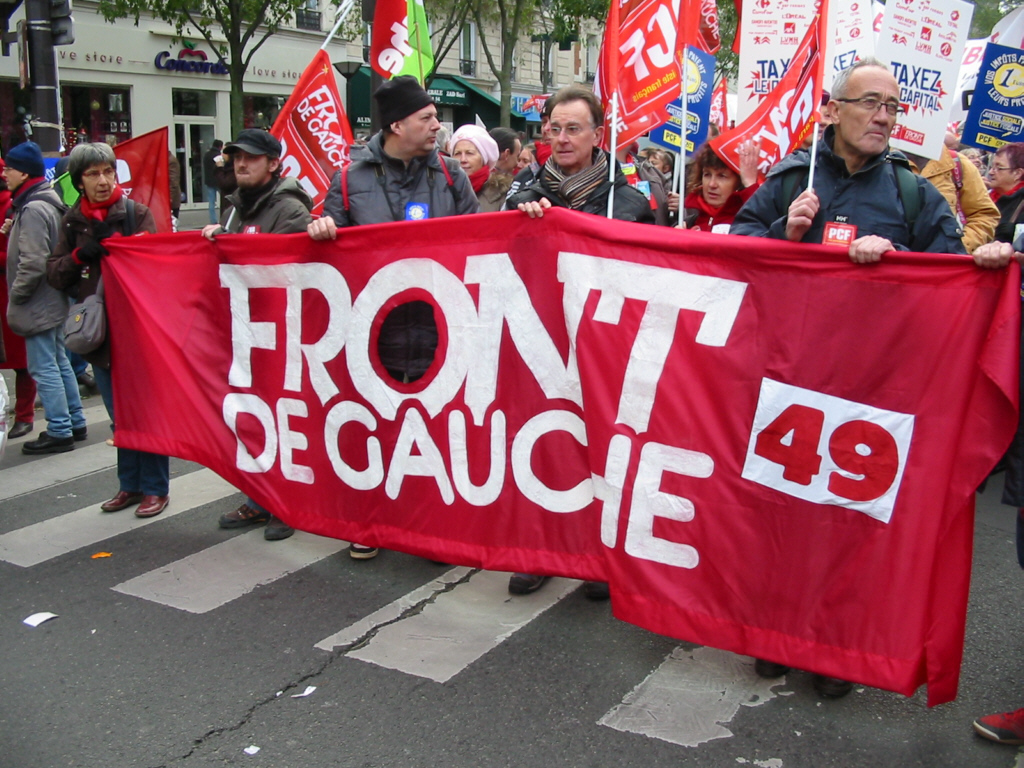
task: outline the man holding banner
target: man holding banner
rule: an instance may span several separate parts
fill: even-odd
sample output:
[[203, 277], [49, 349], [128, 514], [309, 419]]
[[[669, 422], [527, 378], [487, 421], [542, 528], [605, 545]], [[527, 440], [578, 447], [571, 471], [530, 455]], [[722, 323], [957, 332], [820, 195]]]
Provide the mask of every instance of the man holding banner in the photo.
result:
[[834, 81], [832, 95], [826, 108], [832, 122], [819, 146], [816, 163], [805, 150], [794, 153], [774, 167], [765, 182], [738, 214], [730, 233], [800, 242], [846, 246], [851, 260], [857, 263], [878, 262], [885, 252], [895, 250], [940, 253], [964, 253], [961, 228], [951, 212], [948, 203], [930, 182], [913, 174], [905, 157], [887, 146], [898, 114], [902, 112], [898, 82], [886, 66], [873, 58], [865, 58], [839, 74]]

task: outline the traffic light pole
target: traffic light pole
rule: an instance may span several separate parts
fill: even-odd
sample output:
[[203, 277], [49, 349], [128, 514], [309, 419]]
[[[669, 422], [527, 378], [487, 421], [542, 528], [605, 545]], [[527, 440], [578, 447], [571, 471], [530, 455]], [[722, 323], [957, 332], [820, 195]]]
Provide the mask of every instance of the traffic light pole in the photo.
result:
[[29, 63], [32, 121], [32, 140], [38, 144], [44, 153], [58, 153], [61, 147], [61, 127], [59, 123], [59, 98], [55, 55], [52, 36], [50, 12], [50, 0], [26, 0], [25, 9], [28, 31]]

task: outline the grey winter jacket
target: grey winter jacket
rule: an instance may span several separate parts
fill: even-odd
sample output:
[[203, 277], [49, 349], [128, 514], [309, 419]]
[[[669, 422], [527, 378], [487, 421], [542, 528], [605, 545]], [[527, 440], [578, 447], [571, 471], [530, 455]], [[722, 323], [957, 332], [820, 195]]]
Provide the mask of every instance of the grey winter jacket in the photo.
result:
[[[898, 188], [894, 165], [901, 164], [909, 168], [909, 161], [898, 151], [886, 151], [873, 158], [852, 175], [848, 173], [845, 160], [832, 152], [834, 129], [830, 126], [826, 131], [824, 141], [819, 142], [814, 185], [820, 204], [819, 211], [801, 242], [821, 244], [826, 223], [841, 220], [857, 227], [856, 237], [875, 235], [890, 240], [895, 249], [919, 252], [963, 254], [962, 230], [941, 193], [926, 179], [915, 176], [922, 204], [912, 232], [908, 227]], [[773, 168], [765, 181], [738, 213], [729, 234], [784, 239], [791, 200], [784, 200], [784, 182], [787, 172], [801, 174], [801, 183], [794, 187], [793, 200], [802, 190], [810, 164], [809, 152], [801, 150], [786, 157]]]
[[22, 336], [31, 336], [64, 324], [69, 308], [68, 296], [47, 283], [47, 262], [57, 244], [61, 219], [67, 209], [55, 191], [43, 181], [12, 199], [13, 222], [8, 238], [7, 282], [9, 295], [7, 319], [12, 330]]
[[304, 232], [312, 219], [310, 212], [312, 205], [311, 198], [293, 177], [280, 178], [276, 184], [258, 198], [250, 210], [243, 209], [241, 193], [238, 189], [225, 198], [233, 207], [222, 214], [222, 228], [229, 233], [237, 233], [290, 234]]
[[[352, 162], [347, 168], [348, 211], [345, 207], [341, 186], [341, 171], [335, 173], [325, 200], [323, 215], [332, 217], [338, 227], [374, 224], [405, 220], [408, 214], [406, 208], [409, 203], [427, 204], [429, 219], [478, 212], [478, 202], [468, 178], [457, 161], [441, 157], [436, 149], [426, 156], [415, 158], [408, 164], [384, 154], [382, 133], [378, 133], [366, 144], [370, 154], [364, 159]], [[451, 191], [440, 162], [446, 163], [452, 182]]]

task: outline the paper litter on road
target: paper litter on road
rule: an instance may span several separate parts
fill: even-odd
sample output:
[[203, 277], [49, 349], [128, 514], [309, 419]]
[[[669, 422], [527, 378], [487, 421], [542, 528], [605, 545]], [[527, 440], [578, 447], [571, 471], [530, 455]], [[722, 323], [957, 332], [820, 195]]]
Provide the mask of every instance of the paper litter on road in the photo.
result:
[[22, 621], [24, 623], [33, 627], [37, 627], [44, 622], [57, 617], [59, 615], [48, 612], [40, 612], [31, 615]]
[[260, 751], [260, 747], [255, 745], [251, 745], [243, 749], [244, 752], [249, 755], [255, 755]]
[[316, 686], [307, 686], [305, 690], [301, 693], [297, 694], [294, 694], [290, 697], [295, 698], [299, 698], [308, 696], [316, 690]]
[[112, 553], [108, 552], [98, 552], [92, 555], [91, 554], [91, 559], [95, 559], [112, 557]]

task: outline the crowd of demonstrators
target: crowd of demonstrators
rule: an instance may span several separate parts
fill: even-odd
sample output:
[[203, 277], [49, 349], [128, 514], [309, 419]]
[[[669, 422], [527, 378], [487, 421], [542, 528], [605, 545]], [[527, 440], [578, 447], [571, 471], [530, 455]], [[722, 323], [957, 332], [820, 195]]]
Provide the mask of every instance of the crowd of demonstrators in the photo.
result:
[[461, 168], [468, 177], [479, 204], [479, 212], [493, 212], [501, 210], [513, 178], [509, 174], [497, 171], [496, 166], [501, 156], [498, 144], [484, 128], [473, 124], [466, 124], [457, 129], [449, 141], [449, 155], [459, 162]]
[[669, 184], [664, 175], [647, 160], [636, 155], [637, 148], [635, 144], [631, 146], [617, 148], [616, 156], [619, 166], [628, 183], [643, 194], [654, 212], [656, 225], [671, 226], [671, 214], [669, 206]]
[[696, 153], [690, 166], [687, 194], [684, 200], [684, 215], [681, 224], [684, 228], [721, 234], [728, 234], [736, 214], [759, 187], [758, 148], [752, 141], [742, 142], [739, 148], [740, 173], [736, 173], [706, 142]]
[[48, 426], [36, 439], [21, 445], [24, 454], [60, 453], [73, 450], [75, 441], [86, 440], [87, 428], [77, 381], [65, 352], [63, 329], [68, 309], [66, 297], [46, 281], [47, 263], [57, 243], [61, 220], [67, 208], [45, 179], [44, 160], [39, 146], [29, 141], [18, 145], [7, 153], [3, 173], [10, 191], [13, 216], [5, 220], [1, 230], [8, 236], [6, 273], [8, 292], [7, 321], [12, 331], [25, 339], [28, 370], [36, 384]]
[[[602, 216], [607, 215], [608, 199], [614, 187], [613, 219], [653, 224], [655, 219], [651, 204], [644, 195], [628, 183], [621, 169], [616, 169], [613, 183], [609, 179], [609, 164], [615, 161], [600, 147], [604, 138], [603, 107], [593, 92], [579, 86], [569, 86], [558, 91], [546, 101], [545, 107], [550, 115], [547, 130], [551, 138], [551, 155], [540, 170], [534, 183], [510, 198], [506, 205], [524, 212], [532, 218], [543, 217], [545, 211], [553, 207], [562, 207]], [[540, 588], [549, 577], [539, 574], [514, 573], [510, 578], [508, 589], [512, 594], [528, 594]], [[592, 600], [609, 599], [609, 588], [605, 582], [585, 582], [584, 594]]]
[[[551, 136], [549, 131], [551, 111], [550, 98], [545, 101], [540, 113], [540, 136], [529, 148], [530, 157], [515, 174], [506, 197], [506, 209], [509, 208], [507, 201], [521, 190], [534, 183], [538, 178], [540, 171], [551, 155]], [[520, 163], [523, 163], [524, 158], [520, 156]]]
[[[324, 205], [323, 216], [309, 224], [308, 231], [313, 240], [332, 240], [338, 238], [340, 229], [354, 226], [477, 213], [479, 206], [469, 179], [458, 162], [443, 156], [438, 152], [437, 139], [440, 126], [434, 101], [412, 76], [399, 76], [383, 83], [373, 94], [380, 112], [382, 128], [368, 143], [370, 157], [352, 163], [333, 177]], [[438, 342], [438, 331], [431, 304], [413, 300], [395, 308], [382, 323], [378, 340], [378, 352], [383, 366], [389, 375], [398, 382], [408, 383], [420, 379], [431, 365]], [[363, 560], [375, 557], [379, 550], [375, 547], [352, 542], [349, 552], [353, 559]]]
[[[155, 218], [147, 207], [129, 199], [117, 182], [116, 158], [111, 147], [104, 143], [84, 143], [76, 146], [71, 153], [68, 170], [73, 185], [82, 195], [63, 216], [56, 245], [47, 263], [47, 275], [50, 286], [81, 301], [92, 295], [103, 295], [103, 258], [108, 254], [104, 242], [112, 238], [156, 232]], [[103, 512], [113, 512], [137, 505], [135, 516], [142, 518], [157, 516], [166, 508], [169, 498], [169, 459], [165, 456], [117, 447], [118, 492], [100, 507]], [[96, 349], [84, 356], [92, 365], [97, 386], [112, 423], [116, 423], [113, 397], [111, 345], [109, 334]]]
[[[889, 149], [889, 139], [901, 109], [899, 84], [886, 66], [873, 58], [866, 58], [836, 76], [827, 110], [831, 122], [817, 151], [813, 189], [806, 189], [811, 156], [803, 149], [782, 160], [769, 173], [766, 180], [741, 209], [732, 228], [732, 233], [799, 242], [822, 242], [826, 227], [843, 226], [849, 237], [849, 259], [858, 264], [878, 262], [884, 253], [895, 249], [945, 253], [964, 253], [961, 229], [944, 197], [926, 180], [912, 173], [904, 156]], [[813, 678], [814, 687], [825, 697], [841, 698], [853, 688], [849, 681], [816, 674]], [[757, 658], [754, 670], [764, 678], [777, 678], [790, 670], [787, 666]], [[919, 208], [912, 222], [907, 212], [916, 204]]]
[[[0, 368], [15, 370], [14, 425], [8, 430], [8, 438], [18, 438], [32, 432], [34, 428], [36, 385], [28, 370], [27, 355], [24, 338], [11, 330], [6, 318], [6, 308], [8, 304], [7, 280], [3, 278], [0, 282], [0, 339], [4, 352]], [[11, 207], [11, 196], [3, 171], [5, 167], [4, 161], [0, 159], [0, 222], [6, 221]], [[0, 233], [0, 267], [6, 275], [7, 253], [7, 235]]]
[[535, 146], [532, 142], [523, 146], [519, 154], [517, 162], [514, 171], [514, 177], [527, 168], [531, 168], [534, 174], [539, 169], [532, 167], [536, 165], [536, 161]]
[[[245, 129], [223, 149], [232, 162], [237, 188], [227, 199], [230, 204], [222, 215], [222, 223], [208, 225], [202, 229], [203, 236], [211, 240], [222, 234], [287, 234], [304, 232], [311, 219], [312, 200], [295, 178], [281, 178], [281, 142], [261, 129]], [[294, 529], [249, 496], [238, 508], [222, 515], [217, 522], [221, 528], [230, 529], [265, 523], [264, 538], [270, 541], [285, 539], [293, 535]]]
[[995, 154], [989, 169], [990, 195], [999, 212], [999, 220], [995, 230], [995, 239], [1004, 243], [1012, 243], [1015, 239], [1014, 230], [1024, 211], [1024, 144], [1018, 143], [1003, 146]]

